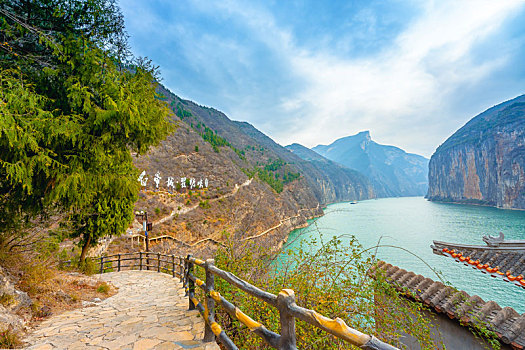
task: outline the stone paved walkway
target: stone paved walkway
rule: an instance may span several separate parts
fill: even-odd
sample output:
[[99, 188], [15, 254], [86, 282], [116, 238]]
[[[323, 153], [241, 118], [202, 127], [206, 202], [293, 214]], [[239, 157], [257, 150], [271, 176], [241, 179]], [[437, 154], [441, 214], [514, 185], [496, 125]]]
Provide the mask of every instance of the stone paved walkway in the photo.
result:
[[120, 289], [117, 294], [94, 305], [55, 316], [41, 323], [25, 340], [29, 344], [27, 349], [39, 350], [50, 349], [173, 349], [218, 350], [218, 345], [214, 343], [202, 343], [204, 328], [204, 322], [197, 311], [187, 311], [188, 301], [178, 280], [165, 274], [149, 271], [126, 271], [103, 274], [100, 278], [111, 283]]

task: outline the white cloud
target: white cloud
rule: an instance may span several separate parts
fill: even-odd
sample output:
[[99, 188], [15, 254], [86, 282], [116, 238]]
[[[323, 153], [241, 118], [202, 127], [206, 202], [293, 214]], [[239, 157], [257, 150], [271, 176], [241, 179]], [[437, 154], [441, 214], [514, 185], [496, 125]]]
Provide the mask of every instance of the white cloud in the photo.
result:
[[313, 146], [318, 143], [329, 143], [337, 138], [368, 129], [372, 130], [372, 136], [382, 142], [398, 145], [428, 156], [451, 132], [441, 125], [440, 120], [447, 111], [446, 104], [447, 96], [464, 83], [474, 83], [505, 63], [505, 56], [478, 66], [471, 63], [469, 54], [472, 47], [498, 28], [518, 7], [523, 6], [523, 2], [459, 1], [439, 2], [427, 5], [422, 17], [410, 25], [397, 39], [390, 49], [371, 59], [348, 60], [321, 53], [302, 54], [290, 57], [297, 74], [309, 77], [309, 83], [299, 97], [295, 96], [291, 98], [296, 106], [302, 101], [309, 111], [308, 120], [295, 130], [294, 135], [281, 135], [283, 143], [299, 140], [308, 146]]
[[[448, 96], [464, 84], [473, 84], [506, 62], [506, 57], [502, 57], [476, 65], [471, 62], [469, 55], [472, 47], [498, 29], [504, 21], [524, 4], [520, 1], [453, 1], [431, 2], [424, 4], [422, 15], [407, 27], [387, 50], [382, 50], [377, 56], [364, 59], [354, 59], [342, 58], [333, 53], [311, 52], [294, 44], [293, 36], [289, 31], [279, 28], [269, 13], [260, 8], [250, 8], [232, 1], [220, 2], [217, 6], [244, 23], [253, 33], [254, 37], [283, 58], [295, 75], [305, 80], [301, 92], [283, 97], [277, 109], [287, 121], [268, 123], [261, 128], [283, 144], [298, 142], [311, 146], [321, 143], [329, 143], [338, 138], [369, 128], [377, 141], [398, 145], [412, 151], [428, 155], [451, 133], [453, 126], [445, 127], [441, 120], [448, 111], [446, 101]], [[241, 108], [232, 108], [233, 117], [249, 120], [251, 112], [244, 104]], [[290, 120], [302, 121], [291, 125]], [[282, 128], [282, 124], [287, 124], [290, 128]]]
[[[396, 38], [375, 54], [353, 58], [338, 53], [342, 48], [347, 54], [354, 34], [349, 30], [348, 36], [329, 47], [330, 39], [318, 44], [323, 50], [300, 46], [290, 26], [282, 27], [264, 5], [233, 0], [188, 0], [192, 3], [188, 13], [200, 13], [211, 20], [231, 25], [232, 33], [240, 30], [245, 31], [240, 36], [252, 42], [237, 41], [237, 34], [225, 37], [201, 27], [186, 27], [176, 21], [159, 25], [141, 8], [144, 14], [136, 18], [136, 25], [149, 27], [169, 50], [169, 40], [176, 40], [187, 65], [203, 79], [210, 91], [194, 85], [188, 97], [224, 110], [233, 119], [249, 121], [281, 144], [298, 142], [310, 147], [320, 143], [328, 144], [338, 138], [365, 130], [371, 130], [372, 136], [378, 142], [396, 145], [410, 151], [429, 156], [437, 146], [473, 115], [462, 115], [450, 102], [457, 92], [474, 86], [508, 63], [509, 50], [480, 59], [473, 56], [473, 51], [493, 34], [498, 32], [504, 23], [525, 6], [524, 1], [462, 0], [417, 1], [421, 11]], [[375, 31], [376, 19], [373, 11], [366, 9], [348, 20], [363, 22], [365, 32]], [[497, 102], [501, 95], [495, 94], [493, 101], [487, 101], [487, 107]], [[271, 59], [259, 60], [254, 55], [271, 56]], [[166, 81], [168, 85], [177, 83]], [[267, 67], [272, 64], [280, 67]]]

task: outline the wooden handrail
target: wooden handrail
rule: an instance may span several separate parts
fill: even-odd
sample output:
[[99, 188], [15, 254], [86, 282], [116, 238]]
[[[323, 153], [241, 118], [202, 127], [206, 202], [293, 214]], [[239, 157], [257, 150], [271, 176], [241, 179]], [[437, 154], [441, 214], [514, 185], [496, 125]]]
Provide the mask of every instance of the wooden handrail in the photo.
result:
[[[233, 318], [245, 325], [254, 333], [261, 338], [272, 348], [282, 350], [297, 350], [296, 343], [295, 320], [299, 319], [325, 331], [351, 344], [367, 350], [399, 350], [394, 347], [381, 341], [373, 336], [362, 333], [350, 327], [341, 318], [331, 319], [320, 314], [313, 310], [301, 307], [296, 304], [294, 290], [284, 289], [277, 295], [267, 292], [243, 280], [231, 273], [215, 267], [213, 258], [205, 261], [191, 256], [184, 257], [148, 252], [117, 254], [93, 259], [100, 261], [100, 274], [113, 268], [113, 263], [117, 261], [117, 271], [127, 267], [143, 269], [153, 268], [158, 272], [164, 272], [179, 277], [184, 286], [189, 303], [189, 310], [197, 309], [203, 317], [205, 324], [204, 342], [210, 342], [216, 339], [228, 350], [237, 350], [238, 348], [215, 320], [215, 306], [221, 306]], [[262, 324], [254, 320], [222, 296], [215, 289], [215, 276], [219, 277], [248, 294], [278, 309], [280, 315], [281, 335], [268, 329]], [[205, 269], [206, 281], [201, 280], [193, 274], [195, 266]], [[199, 301], [194, 294], [196, 286], [202, 289], [205, 294], [205, 300]], [[138, 264], [122, 265], [120, 262], [138, 260]], [[157, 262], [152, 265], [148, 261]]]
[[[283, 289], [277, 296], [273, 294], [260, 289], [243, 280], [231, 273], [220, 269], [214, 266], [214, 260], [210, 259], [206, 261], [194, 258], [190, 255], [184, 260], [186, 265], [186, 280], [188, 280], [190, 308], [198, 308], [205, 321], [205, 334], [213, 332], [226, 349], [232, 350], [237, 348], [224, 333], [221, 328], [214, 320], [214, 308], [216, 303], [222, 306], [231, 317], [241, 322], [273, 348], [281, 350], [296, 350], [295, 319], [299, 319], [323, 330], [343, 340], [363, 349], [374, 350], [395, 350], [398, 349], [372, 336], [360, 332], [350, 327], [340, 318], [331, 319], [320, 314], [313, 310], [300, 307], [296, 304], [294, 291], [289, 289]], [[281, 327], [281, 334], [274, 333], [258, 322], [248, 316], [214, 290], [214, 276], [219, 277], [252, 296], [257, 298], [279, 310]], [[193, 275], [194, 265], [204, 268], [206, 273], [206, 281], [202, 281]], [[195, 284], [202, 289], [206, 295], [205, 306], [195, 297]]]
[[[195, 246], [204, 242], [209, 241], [217, 245], [219, 245], [224, 247], [226, 246], [222, 243], [212, 238], [204, 238], [195, 242], [191, 244], [188, 243], [180, 240], [169, 235], [160, 235], [162, 236], [148, 237], [149, 242], [161, 240], [170, 240], [176, 242], [189, 248], [195, 247]], [[132, 239], [137, 238], [144, 241], [146, 240], [146, 236], [141, 234], [134, 234], [130, 236], [127, 236], [127, 238]]]
[[[158, 272], [165, 272], [171, 274], [172, 277], [179, 276], [182, 282], [183, 277], [182, 270], [177, 269], [181, 266], [182, 262], [178, 256], [149, 252], [140, 252], [136, 253], [125, 253], [99, 257], [92, 259], [99, 262], [99, 273], [103, 273], [109, 270], [113, 270], [113, 263], [117, 263], [117, 272], [120, 272], [124, 268], [134, 268], [139, 267], [139, 270], [148, 269], [152, 268]], [[124, 261], [137, 261], [139, 263], [123, 265]], [[154, 264], [150, 264], [151, 261]]]

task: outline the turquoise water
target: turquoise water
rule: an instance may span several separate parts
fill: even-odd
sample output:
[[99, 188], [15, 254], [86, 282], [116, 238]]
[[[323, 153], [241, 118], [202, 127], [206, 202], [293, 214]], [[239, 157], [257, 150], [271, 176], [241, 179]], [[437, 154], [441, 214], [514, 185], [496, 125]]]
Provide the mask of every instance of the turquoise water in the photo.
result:
[[[484, 244], [482, 237], [488, 234], [496, 236], [501, 230], [507, 239], [525, 239], [525, 211], [504, 210], [486, 207], [429, 202], [422, 197], [404, 197], [362, 201], [355, 205], [348, 203], [337, 203], [327, 207], [324, 216], [311, 221], [309, 227], [292, 231], [288, 240], [291, 250], [303, 239], [322, 236], [325, 240], [343, 234], [350, 234], [355, 236], [364, 248], [375, 246], [381, 237], [381, 244], [398, 246], [408, 249], [444, 275], [445, 280], [454, 286], [472, 295], [477, 294], [486, 301], [494, 299], [501, 307], [510, 306], [520, 313], [525, 313], [525, 290], [505, 282], [501, 279], [496, 279], [458, 263], [452, 259], [433, 254], [430, 246], [434, 240], [472, 244]], [[438, 281], [436, 274], [418, 258], [403, 250], [387, 247], [379, 247], [377, 254], [379, 258], [398, 266]]]

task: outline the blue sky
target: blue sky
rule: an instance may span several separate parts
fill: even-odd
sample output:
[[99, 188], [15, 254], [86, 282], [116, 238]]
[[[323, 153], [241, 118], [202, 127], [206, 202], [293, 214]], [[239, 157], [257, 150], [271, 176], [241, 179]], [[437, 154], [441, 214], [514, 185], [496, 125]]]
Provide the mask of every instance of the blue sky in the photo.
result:
[[164, 84], [177, 95], [222, 111], [232, 119], [247, 121], [282, 145], [297, 142], [309, 147], [330, 143], [339, 138], [369, 129], [374, 140], [429, 157], [444, 140], [475, 115], [496, 104], [525, 93], [525, 2], [500, 0], [378, 1], [323, 1], [147, 0], [120, 0], [133, 53], [151, 58], [160, 68]]

